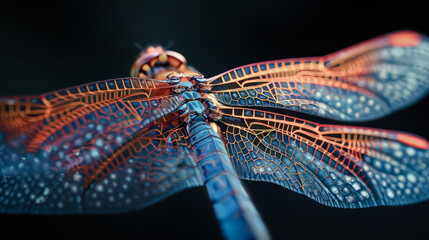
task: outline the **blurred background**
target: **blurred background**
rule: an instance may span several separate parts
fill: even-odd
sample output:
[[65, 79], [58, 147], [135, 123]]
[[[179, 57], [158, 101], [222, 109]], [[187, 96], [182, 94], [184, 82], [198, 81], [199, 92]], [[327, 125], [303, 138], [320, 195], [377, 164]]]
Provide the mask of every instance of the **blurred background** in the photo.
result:
[[[382, 3], [355, 1], [263, 1], [132, 1], [75, 1], [15, 2], [0, 6], [0, 31], [0, 95], [35, 94], [88, 82], [112, 78], [129, 76], [130, 68], [139, 51], [135, 43], [145, 46], [151, 44], [172, 45], [171, 49], [182, 53], [190, 64], [209, 77], [238, 66], [254, 62], [274, 59], [324, 55], [370, 38], [395, 30], [410, 29], [429, 35], [427, 20], [427, 9], [413, 1]], [[306, 197], [273, 184], [253, 182], [244, 182], [248, 192], [270, 231], [274, 239], [339, 239], [366, 239], [370, 238], [411, 239], [427, 235], [429, 201], [409, 206], [395, 207], [382, 207], [356, 210], [338, 209], [323, 206]], [[219, 239], [221, 235], [207, 195], [203, 188], [194, 188], [180, 193], [148, 208], [125, 214], [99, 216], [34, 216], [0, 215], [1, 233], [13, 233], [15, 237], [53, 239], [85, 238], [152, 239]], [[350, 124], [411, 132], [429, 139], [428, 115], [429, 97], [415, 105], [382, 119], [369, 122]]]

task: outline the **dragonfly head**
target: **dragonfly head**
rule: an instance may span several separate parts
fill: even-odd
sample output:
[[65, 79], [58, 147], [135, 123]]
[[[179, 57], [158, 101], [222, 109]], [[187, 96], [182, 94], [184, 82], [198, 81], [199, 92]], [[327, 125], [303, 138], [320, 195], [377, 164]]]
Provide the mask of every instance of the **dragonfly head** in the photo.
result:
[[172, 72], [186, 72], [187, 69], [185, 57], [179, 53], [172, 51], [166, 50], [160, 46], [148, 46], [145, 50], [141, 51], [139, 56], [134, 63], [132, 67], [131, 74], [132, 77], [140, 77], [157, 79], [164, 80], [167, 75]]

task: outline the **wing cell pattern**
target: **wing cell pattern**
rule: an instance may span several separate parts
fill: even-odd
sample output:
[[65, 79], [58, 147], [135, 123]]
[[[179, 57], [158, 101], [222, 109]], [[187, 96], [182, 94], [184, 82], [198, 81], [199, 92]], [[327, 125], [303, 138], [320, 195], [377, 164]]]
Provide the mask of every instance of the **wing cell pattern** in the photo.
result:
[[[325, 205], [348, 208], [409, 204], [429, 199], [429, 144], [426, 140], [408, 133], [357, 127], [319, 124], [280, 114], [259, 110], [263, 108], [292, 110], [327, 118], [348, 121], [370, 120], [384, 116], [412, 104], [427, 94], [429, 87], [429, 40], [416, 32], [404, 31], [386, 35], [322, 57], [287, 59], [263, 62], [242, 66], [206, 80], [178, 79], [174, 82], [140, 78], [126, 78], [106, 80], [34, 96], [0, 98], [0, 213], [60, 214], [124, 212], [147, 206], [183, 189], [208, 184], [209, 191], [219, 214], [229, 210], [228, 205], [237, 201], [221, 201], [214, 195], [220, 189], [233, 189], [214, 179], [200, 173], [216, 168], [214, 164], [225, 151], [216, 133], [211, 137], [201, 134], [212, 132], [205, 120], [218, 115], [226, 148], [237, 175], [243, 179], [272, 182], [306, 195]], [[203, 127], [190, 128], [191, 114], [198, 113]], [[214, 109], [216, 104], [217, 111], [206, 118], [204, 108]], [[236, 179], [228, 182], [233, 188], [242, 189]], [[208, 155], [200, 150], [207, 148], [214, 150]], [[189, 137], [189, 129], [200, 130]], [[224, 170], [232, 167], [224, 162]], [[188, 105], [188, 115], [183, 114]]]
[[[368, 41], [326, 56], [320, 57], [288, 59], [263, 62], [243, 66], [213, 77], [209, 83], [212, 95], [221, 103], [230, 106], [253, 107], [266, 107], [292, 110], [333, 119], [351, 121], [358, 121], [369, 120], [381, 117], [410, 105], [426, 95], [429, 87], [429, 43], [427, 38], [414, 32], [397, 32], [377, 38]], [[401, 42], [396, 39], [408, 39]]]
[[33, 97], [4, 98], [0, 103], [0, 212], [15, 213], [40, 213], [44, 214], [121, 212], [139, 208], [158, 201], [178, 191], [203, 184], [193, 157], [188, 148], [189, 142], [184, 128], [174, 119], [177, 114], [177, 110], [185, 101], [181, 95], [163, 95], [159, 97], [151, 96], [156, 91], [170, 91], [168, 85], [143, 79], [116, 79], [90, 84]]
[[[105, 213], [123, 212], [138, 209], [156, 202], [181, 190], [195, 186], [201, 186], [203, 181], [195, 164], [195, 160], [188, 148], [188, 141], [185, 130], [172, 127], [165, 129], [158, 127], [141, 132], [126, 144], [108, 156], [101, 155], [95, 156], [87, 163], [85, 158], [79, 158], [80, 162], [75, 164], [75, 168], [71, 171], [58, 164], [50, 165], [45, 150], [40, 150], [35, 153], [20, 153], [4, 144], [0, 144], [1, 176], [0, 194], [1, 212], [11, 213], [52, 214]], [[61, 163], [60, 159], [55, 163]]]
[[391, 131], [356, 127], [328, 125], [322, 125], [295, 118], [273, 113], [248, 109], [224, 108], [220, 110], [223, 116], [221, 121], [225, 126], [224, 135], [226, 139], [228, 152], [238, 175], [244, 179], [272, 182], [306, 195], [325, 205], [347, 208], [356, 208], [385, 205], [399, 205], [415, 203], [429, 198], [429, 172], [427, 167], [429, 163], [429, 144], [426, 140], [410, 134]]
[[[18, 133], [22, 130], [28, 132], [39, 132], [42, 125], [48, 125], [57, 126], [62, 123], [68, 123], [74, 119], [81, 118], [85, 115], [99, 110], [104, 111], [114, 110], [123, 107], [124, 104], [136, 102], [140, 99], [148, 99], [157, 93], [164, 91], [170, 91], [171, 86], [166, 83], [139, 78], [127, 78], [123, 79], [113, 79], [82, 85], [35, 96], [9, 97], [0, 98], [0, 131], [6, 131], [10, 134], [14, 133]], [[137, 117], [142, 112], [137, 112], [138, 105], [134, 111], [130, 113], [132, 107], [128, 108], [125, 113], [133, 117]], [[161, 113], [155, 114], [158, 118]], [[163, 109], [156, 107], [158, 111]], [[120, 110], [117, 114], [122, 114]]]

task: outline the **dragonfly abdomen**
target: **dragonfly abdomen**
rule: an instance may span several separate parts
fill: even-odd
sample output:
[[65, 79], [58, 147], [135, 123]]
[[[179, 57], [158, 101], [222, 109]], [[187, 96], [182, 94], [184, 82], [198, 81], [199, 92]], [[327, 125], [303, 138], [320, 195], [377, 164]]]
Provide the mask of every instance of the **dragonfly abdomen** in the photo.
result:
[[213, 205], [215, 212], [225, 238], [228, 239], [269, 239], [269, 234], [257, 211], [237, 176], [230, 161], [223, 142], [219, 136], [206, 121], [200, 121], [196, 120], [188, 123], [188, 132], [193, 149], [196, 156], [198, 166], [205, 183], [206, 188]]

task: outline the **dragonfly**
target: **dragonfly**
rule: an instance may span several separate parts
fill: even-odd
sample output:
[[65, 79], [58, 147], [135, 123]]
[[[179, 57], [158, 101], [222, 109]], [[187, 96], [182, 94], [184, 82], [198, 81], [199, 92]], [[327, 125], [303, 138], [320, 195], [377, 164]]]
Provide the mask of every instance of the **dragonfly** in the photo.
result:
[[108, 214], [137, 210], [155, 203], [185, 189], [202, 186], [206, 189], [223, 235], [225, 239], [270, 239], [269, 232], [240, 180], [271, 182], [307, 196], [324, 205], [342, 208], [361, 208], [412, 204], [429, 199], [429, 141], [414, 134], [389, 130], [352, 126], [316, 123], [293, 115], [313, 116], [341, 121], [356, 122], [377, 119], [404, 108], [425, 97], [429, 88], [429, 41], [427, 37], [414, 31], [400, 31], [381, 36], [325, 56], [275, 60], [256, 63], [238, 67], [208, 79], [189, 65], [182, 54], [161, 47], [150, 46], [141, 53], [132, 67], [131, 77], [112, 79], [85, 84], [34, 96], [0, 97], [0, 212], [7, 214]]

